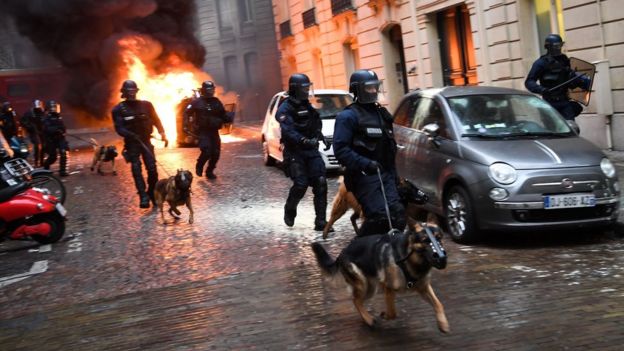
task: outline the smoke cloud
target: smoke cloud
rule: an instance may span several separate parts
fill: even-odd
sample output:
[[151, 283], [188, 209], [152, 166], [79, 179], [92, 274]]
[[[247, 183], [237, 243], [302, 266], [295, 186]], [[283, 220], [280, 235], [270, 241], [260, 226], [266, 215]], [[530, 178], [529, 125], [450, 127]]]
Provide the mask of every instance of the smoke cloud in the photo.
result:
[[174, 53], [176, 58], [197, 68], [203, 66], [205, 50], [193, 34], [193, 0], [1, 0], [0, 11], [10, 14], [15, 21], [19, 33], [30, 39], [37, 49], [46, 54], [52, 55], [70, 73], [68, 89], [65, 94], [64, 102], [97, 118], [107, 118], [109, 114], [111, 96], [117, 96], [123, 68], [121, 52], [126, 47], [119, 43], [127, 39], [139, 43], [137, 55], [156, 73], [165, 72]]

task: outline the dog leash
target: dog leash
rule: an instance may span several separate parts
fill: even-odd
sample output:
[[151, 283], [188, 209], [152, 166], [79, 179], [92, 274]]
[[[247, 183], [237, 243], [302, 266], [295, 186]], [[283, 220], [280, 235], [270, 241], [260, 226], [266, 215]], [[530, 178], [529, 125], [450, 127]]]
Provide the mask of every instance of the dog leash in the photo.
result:
[[389, 233], [395, 230], [393, 227], [391, 217], [390, 211], [387, 199], [384, 185], [380, 169], [381, 168], [377, 167], [377, 174], [380, 181], [380, 186], [384, 200], [385, 209], [389, 225], [390, 230]]
[[72, 137], [76, 139], [80, 140], [89, 144], [93, 146], [99, 147], [99, 145], [89, 140], [87, 140], [83, 138], [73, 135], [70, 134], [66, 134], [66, 136]]
[[[146, 151], [152, 156], [155, 162], [165, 173], [168, 177], [171, 177], [171, 174], [166, 170], [162, 164], [158, 162], [156, 158], [154, 153], [135, 135], [133, 135], [134, 139], [140, 143], [140, 144], [144, 149]], [[165, 143], [165, 147], [167, 147], [168, 143]]]

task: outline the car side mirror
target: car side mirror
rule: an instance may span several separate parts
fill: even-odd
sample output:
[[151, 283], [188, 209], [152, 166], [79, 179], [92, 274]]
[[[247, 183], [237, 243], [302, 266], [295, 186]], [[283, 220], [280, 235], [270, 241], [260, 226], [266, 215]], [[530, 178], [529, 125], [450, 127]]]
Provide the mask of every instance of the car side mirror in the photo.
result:
[[575, 134], [580, 134], [580, 128], [577, 123], [573, 120], [566, 120], [566, 122], [569, 127], [577, 133]]
[[438, 137], [440, 133], [440, 128], [438, 124], [436, 123], [432, 123], [424, 126], [423, 129], [424, 133], [428, 136], [430, 141], [437, 147], [441, 146], [440, 145], [440, 141], [439, 143]]

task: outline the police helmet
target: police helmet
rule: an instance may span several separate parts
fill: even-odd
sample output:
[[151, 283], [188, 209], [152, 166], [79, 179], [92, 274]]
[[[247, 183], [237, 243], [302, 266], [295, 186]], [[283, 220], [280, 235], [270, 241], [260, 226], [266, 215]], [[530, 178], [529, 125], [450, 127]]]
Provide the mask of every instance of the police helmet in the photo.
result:
[[308, 100], [312, 86], [313, 85], [307, 75], [299, 73], [290, 76], [288, 84], [288, 95], [293, 98], [301, 101]]
[[562, 48], [564, 44], [563, 40], [561, 36], [557, 34], [550, 34], [545, 37], [544, 47], [547, 51], [549, 55], [554, 56], [561, 55], [562, 51]]
[[124, 98], [134, 98], [139, 89], [135, 81], [131, 80], [125, 80], [122, 84], [120, 91], [122, 93], [121, 97]]
[[61, 111], [61, 104], [53, 100], [51, 100], [47, 102], [47, 108], [50, 113], [54, 113], [59, 114]]
[[356, 102], [364, 104], [377, 102], [381, 84], [375, 72], [371, 70], [364, 70], [357, 70], [353, 72], [350, 78], [349, 92], [354, 95]]
[[2, 113], [9, 113], [13, 111], [13, 109], [10, 102], [6, 101], [2, 103]]
[[33, 103], [32, 108], [37, 111], [42, 112], [45, 110], [45, 106], [44, 101], [36, 99], [38, 100], [34, 100]]
[[208, 97], [213, 97], [215, 93], [215, 85], [213, 81], [208, 80], [203, 82], [200, 90], [200, 94], [203, 96]]

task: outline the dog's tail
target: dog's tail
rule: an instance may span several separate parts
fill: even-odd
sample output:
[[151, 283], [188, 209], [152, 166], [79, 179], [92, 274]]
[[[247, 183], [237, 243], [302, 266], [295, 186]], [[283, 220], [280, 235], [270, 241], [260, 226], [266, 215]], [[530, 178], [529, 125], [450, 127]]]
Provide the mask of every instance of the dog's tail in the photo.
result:
[[315, 255], [318, 265], [321, 269], [324, 275], [328, 275], [331, 276], [335, 275], [338, 271], [338, 266], [336, 260], [332, 259], [332, 258], [320, 243], [314, 242], [312, 245], [312, 249]]

